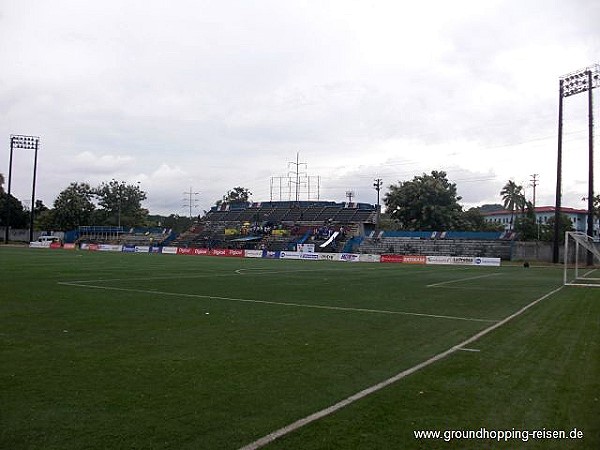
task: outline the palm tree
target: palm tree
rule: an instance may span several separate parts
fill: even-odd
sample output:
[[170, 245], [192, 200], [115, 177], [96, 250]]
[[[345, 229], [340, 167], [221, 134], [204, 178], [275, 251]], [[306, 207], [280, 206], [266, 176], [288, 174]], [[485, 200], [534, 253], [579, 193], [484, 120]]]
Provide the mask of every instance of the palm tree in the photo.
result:
[[524, 210], [526, 204], [526, 200], [523, 192], [523, 188], [521, 185], [517, 185], [513, 180], [509, 180], [504, 186], [500, 193], [502, 197], [503, 203], [504, 208], [511, 211], [511, 215], [510, 224], [509, 230], [512, 231], [513, 227], [514, 211], [517, 209]]

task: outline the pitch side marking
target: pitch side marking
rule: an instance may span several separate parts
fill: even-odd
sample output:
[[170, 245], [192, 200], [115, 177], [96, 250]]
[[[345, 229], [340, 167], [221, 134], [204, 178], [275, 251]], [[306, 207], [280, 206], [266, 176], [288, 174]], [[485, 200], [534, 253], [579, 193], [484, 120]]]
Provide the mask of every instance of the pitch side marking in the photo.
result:
[[[64, 283], [80, 284], [89, 283], [107, 282], [130, 281], [161, 280], [186, 279], [222, 277], [226, 277], [240, 275], [260, 275], [283, 274], [290, 274], [308, 272], [330, 272], [345, 271], [349, 267], [343, 268], [298, 269], [292, 270], [270, 270], [266, 267], [264, 268], [243, 268], [235, 270], [231, 272], [223, 273], [196, 273], [183, 275], [179, 273], [170, 275], [118, 278], [111, 278], [65, 281]], [[460, 270], [458, 269], [447, 269], [428, 273], [439, 273]], [[362, 270], [385, 270], [385, 268], [362, 268]], [[413, 275], [413, 272], [398, 274], [398, 276], [408, 276]]]
[[502, 275], [499, 273], [493, 273], [491, 274], [481, 275], [477, 276], [469, 277], [453, 280], [427, 285], [426, 287], [438, 287], [443, 286], [449, 284], [456, 283], [478, 279]]
[[163, 291], [113, 287], [109, 286], [101, 286], [86, 284], [80, 284], [76, 282], [58, 282], [59, 285], [104, 290], [160, 295], [176, 297], [197, 298], [238, 302], [263, 304], [295, 307], [319, 309], [337, 311], [374, 313], [379, 314], [402, 315], [432, 318], [467, 321], [491, 323], [497, 322], [496, 320], [477, 318], [471, 318], [463, 317], [399, 311], [380, 310], [360, 308], [341, 307], [322, 305], [290, 303], [251, 299], [233, 298], [207, 295], [179, 293]]
[[464, 348], [465, 347], [457, 349], [461, 351], [474, 352], [480, 352], [480, 349]]
[[563, 286], [560, 287], [546, 294], [530, 303], [511, 315], [502, 320], [479, 332], [473, 336], [441, 353], [440, 353], [425, 361], [399, 373], [392, 377], [357, 393], [331, 406], [298, 420], [263, 437], [241, 448], [240, 450], [256, 450], [308, 424], [331, 414], [351, 404], [400, 380], [450, 355], [471, 343], [477, 340], [517, 317], [538, 303], [561, 290]]

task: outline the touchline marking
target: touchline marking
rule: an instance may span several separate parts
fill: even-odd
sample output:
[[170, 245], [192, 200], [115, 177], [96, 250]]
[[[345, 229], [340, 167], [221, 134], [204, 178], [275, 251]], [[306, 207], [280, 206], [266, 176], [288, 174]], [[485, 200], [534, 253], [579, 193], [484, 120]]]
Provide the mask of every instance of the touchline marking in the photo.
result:
[[58, 282], [59, 285], [92, 289], [107, 290], [126, 292], [132, 292], [148, 294], [192, 298], [198, 298], [238, 302], [263, 304], [307, 308], [353, 312], [361, 312], [381, 314], [402, 315], [444, 319], [467, 321], [493, 323], [497, 320], [488, 319], [463, 317], [399, 311], [380, 310], [360, 308], [341, 307], [322, 305], [281, 302], [250, 299], [234, 298], [197, 294], [178, 293], [154, 290], [148, 290], [129, 288], [121, 288], [117, 287], [82, 284], [75, 282]]
[[491, 274], [481, 275], [477, 276], [469, 277], [453, 280], [427, 285], [426, 287], [436, 287], [443, 286], [449, 284], [472, 280], [477, 279], [486, 278], [494, 276], [498, 276], [502, 274], [498, 273], [493, 273]]
[[351, 396], [335, 404], [296, 421], [265, 436], [241, 448], [240, 450], [256, 450], [308, 424], [331, 414], [359, 400], [396, 382], [448, 356], [498, 328], [526, 311], [538, 303], [561, 290], [565, 286], [561, 286], [546, 294], [530, 303], [511, 315], [483, 330], [462, 342], [432, 357], [377, 384], [358, 392]]

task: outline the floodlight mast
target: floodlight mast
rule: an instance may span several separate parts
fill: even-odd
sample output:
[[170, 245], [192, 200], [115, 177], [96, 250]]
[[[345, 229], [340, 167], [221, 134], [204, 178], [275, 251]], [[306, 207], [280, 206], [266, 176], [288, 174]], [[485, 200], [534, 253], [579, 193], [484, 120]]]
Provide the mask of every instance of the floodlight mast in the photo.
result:
[[36, 184], [37, 158], [40, 138], [35, 136], [19, 135], [10, 135], [10, 149], [7, 194], [7, 197], [5, 209], [6, 214], [5, 243], [9, 243], [9, 233], [11, 216], [10, 201], [11, 196], [12, 174], [13, 150], [17, 149], [34, 150], [33, 182], [32, 185], [32, 194], [30, 218], [29, 240], [33, 242], [33, 227], [35, 211], [35, 192]]
[[559, 226], [561, 202], [562, 184], [562, 146], [563, 124], [563, 98], [569, 97], [584, 92], [588, 91], [588, 157], [589, 161], [588, 178], [588, 195], [587, 234], [593, 237], [593, 225], [594, 221], [593, 206], [593, 180], [594, 176], [593, 163], [593, 101], [592, 90], [600, 86], [600, 65], [596, 64], [586, 68], [570, 73], [559, 78], [559, 107], [558, 130], [557, 175], [554, 224], [553, 262], [558, 264], [559, 258]]

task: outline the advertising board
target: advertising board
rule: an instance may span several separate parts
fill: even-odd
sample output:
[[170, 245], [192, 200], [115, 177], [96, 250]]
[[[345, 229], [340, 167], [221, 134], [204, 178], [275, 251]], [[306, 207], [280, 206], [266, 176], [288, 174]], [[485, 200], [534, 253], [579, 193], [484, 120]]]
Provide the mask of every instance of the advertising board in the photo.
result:
[[318, 260], [319, 258], [319, 254], [315, 253], [302, 253], [301, 252], [300, 259], [305, 260]]
[[390, 254], [381, 255], [381, 263], [392, 263], [413, 264], [426, 264], [427, 260], [426, 256], [418, 255], [404, 255]]
[[286, 251], [281, 251], [280, 254], [280, 258], [283, 259], [292, 259], [299, 260], [300, 258], [301, 253], [300, 252]]
[[102, 244], [98, 244], [98, 251], [115, 252], [121, 252], [122, 250], [122, 246], [120, 245]]
[[463, 256], [426, 256], [427, 264], [438, 265], [468, 265], [491, 266], [501, 266], [501, 259], [499, 258], [470, 257]]

